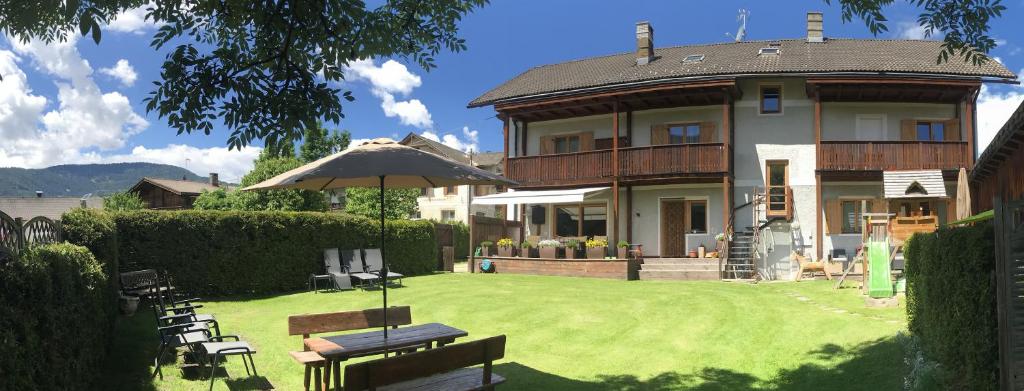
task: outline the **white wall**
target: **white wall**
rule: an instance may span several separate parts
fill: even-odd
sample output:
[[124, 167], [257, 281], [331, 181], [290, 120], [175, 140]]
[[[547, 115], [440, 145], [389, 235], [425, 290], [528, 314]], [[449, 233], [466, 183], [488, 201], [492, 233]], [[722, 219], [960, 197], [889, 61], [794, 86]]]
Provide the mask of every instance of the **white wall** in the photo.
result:
[[[908, 119], [930, 119], [941, 120], [955, 118], [957, 109], [955, 104], [903, 103], [851, 102], [824, 102], [822, 106], [822, 139], [839, 141], [852, 140], [886, 140], [895, 141], [900, 140], [901, 120]], [[858, 136], [856, 132], [856, 120], [858, 115], [884, 115], [885, 128], [883, 138], [878, 138]]]
[[[628, 216], [633, 219], [633, 243], [642, 244], [645, 256], [660, 256], [661, 227], [660, 200], [666, 198], [704, 200], [708, 200], [708, 233], [704, 235], [687, 235], [687, 249], [695, 248], [702, 242], [709, 251], [715, 248], [714, 236], [723, 231], [723, 200], [721, 184], [691, 184], [687, 185], [639, 186], [633, 187], [633, 209]], [[621, 238], [625, 240], [626, 225], [624, 215], [620, 215]], [[626, 212], [625, 193], [624, 187], [620, 197], [620, 207]]]
[[[444, 188], [432, 188], [427, 190], [427, 196], [421, 196], [417, 197], [417, 202], [420, 215], [420, 218], [424, 219], [442, 221], [442, 211], [447, 210], [455, 210], [455, 220], [468, 224], [467, 206], [470, 202], [469, 195], [472, 190], [472, 186], [457, 186], [457, 194], [444, 196]], [[496, 207], [487, 205], [472, 205], [471, 214], [482, 213], [487, 217], [496, 217]]]

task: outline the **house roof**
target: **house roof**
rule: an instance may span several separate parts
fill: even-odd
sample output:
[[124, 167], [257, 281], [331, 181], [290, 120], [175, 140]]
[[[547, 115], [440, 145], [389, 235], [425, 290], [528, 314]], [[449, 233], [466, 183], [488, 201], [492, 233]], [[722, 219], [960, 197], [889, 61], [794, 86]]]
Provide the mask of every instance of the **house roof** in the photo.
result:
[[[942, 49], [942, 42], [930, 40], [835, 39], [828, 39], [820, 43], [808, 43], [803, 38], [773, 41], [750, 41], [655, 48], [655, 59], [646, 65], [636, 65], [636, 53], [630, 52], [535, 67], [496, 87], [470, 102], [468, 107], [480, 107], [504, 101], [544, 94], [555, 95], [581, 89], [613, 87], [631, 83], [646, 83], [687, 78], [735, 77], [745, 75], [840, 73], [871, 73], [906, 74], [951, 77], [1016, 79], [1016, 75], [1000, 63], [992, 60], [978, 67], [955, 57], [944, 63], [936, 63], [936, 58]], [[780, 55], [758, 55], [759, 49], [776, 45], [780, 50]], [[682, 61], [691, 55], [704, 55], [703, 60], [692, 62]]]
[[906, 171], [883, 171], [883, 182], [884, 194], [886, 199], [908, 198], [943, 198], [947, 197], [944, 179], [941, 170], [910, 170]]
[[475, 154], [473, 157], [474, 164], [479, 167], [490, 166], [496, 166], [501, 164], [504, 158], [504, 152], [482, 152], [484, 153]]
[[212, 185], [206, 182], [191, 181], [144, 177], [128, 191], [136, 192], [143, 183], [149, 183], [178, 195], [196, 195], [201, 194], [204, 190], [209, 191], [219, 189], [220, 187]]
[[102, 197], [90, 197], [85, 199], [74, 197], [0, 197], [0, 211], [13, 218], [22, 218], [27, 220], [38, 216], [42, 216], [55, 220], [60, 219], [65, 212], [75, 208], [84, 206], [90, 208], [102, 208], [103, 202]]
[[996, 168], [998, 168], [1015, 149], [1020, 148], [1021, 140], [1024, 140], [1024, 101], [1011, 115], [994, 137], [988, 146], [976, 161], [975, 168], [971, 173], [971, 181], [979, 181], [997, 172]]
[[466, 153], [450, 147], [439, 142], [435, 141], [411, 132], [398, 143], [418, 149], [426, 149], [430, 152], [464, 164], [469, 164], [469, 159]]

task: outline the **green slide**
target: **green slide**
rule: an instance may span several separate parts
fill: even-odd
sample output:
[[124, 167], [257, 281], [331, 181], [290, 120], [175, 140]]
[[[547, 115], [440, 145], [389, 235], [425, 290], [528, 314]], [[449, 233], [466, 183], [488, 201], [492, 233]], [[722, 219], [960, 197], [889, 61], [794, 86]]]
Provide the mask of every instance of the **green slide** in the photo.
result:
[[868, 241], [867, 254], [869, 265], [869, 270], [868, 293], [871, 298], [888, 298], [893, 296], [893, 290], [889, 260], [889, 246], [887, 241]]

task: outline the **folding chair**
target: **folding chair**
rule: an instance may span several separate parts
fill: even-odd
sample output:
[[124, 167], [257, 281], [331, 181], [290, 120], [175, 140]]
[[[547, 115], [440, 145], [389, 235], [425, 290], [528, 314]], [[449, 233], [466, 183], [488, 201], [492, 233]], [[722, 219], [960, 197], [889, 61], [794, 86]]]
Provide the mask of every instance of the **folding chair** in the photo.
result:
[[[365, 259], [367, 266], [367, 271], [370, 273], [374, 273], [380, 276], [380, 272], [383, 268], [383, 260], [380, 249], [365, 249]], [[402, 285], [401, 279], [405, 276], [399, 273], [388, 271], [386, 278], [389, 280], [399, 279], [399, 285]]]
[[336, 248], [324, 249], [324, 266], [334, 285], [335, 289], [341, 290], [353, 289], [350, 276], [342, 267], [339, 257], [339, 250]]
[[380, 280], [378, 275], [368, 273], [364, 268], [363, 261], [359, 250], [346, 250], [342, 255], [344, 266], [348, 272], [349, 276], [358, 280], [361, 288], [365, 289], [366, 283], [369, 283], [371, 287]]

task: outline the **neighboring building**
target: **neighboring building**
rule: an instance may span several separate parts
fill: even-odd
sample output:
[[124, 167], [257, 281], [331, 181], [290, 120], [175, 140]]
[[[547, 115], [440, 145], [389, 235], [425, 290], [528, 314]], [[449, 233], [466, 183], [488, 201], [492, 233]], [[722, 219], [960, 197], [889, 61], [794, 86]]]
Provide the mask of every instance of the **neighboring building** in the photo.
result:
[[[420, 188], [420, 195], [417, 199], [418, 207], [418, 215], [413, 217], [440, 221], [444, 222], [457, 221], [468, 223], [468, 215], [491, 217], [504, 216], [504, 206], [471, 205], [472, 197], [497, 193], [495, 186], [471, 186], [465, 185], [434, 188]], [[501, 173], [503, 153], [499, 152], [489, 152], [476, 154], [463, 152], [438, 142], [410, 132], [400, 143], [418, 149], [432, 153], [463, 164], [467, 164], [496, 173]]]
[[12, 218], [21, 218], [27, 220], [35, 217], [42, 216], [55, 220], [59, 220], [64, 213], [72, 209], [80, 207], [93, 208], [103, 208], [103, 199], [100, 197], [86, 197], [82, 198], [68, 197], [46, 197], [39, 193], [38, 197], [0, 197], [0, 212], [6, 214]]
[[138, 194], [148, 209], [168, 210], [191, 209], [196, 198], [204, 191], [211, 191], [221, 188], [217, 173], [210, 173], [209, 182], [202, 182], [144, 177], [128, 191]]
[[977, 212], [987, 211], [994, 208], [993, 197], [1000, 197], [1002, 201], [1024, 200], [1024, 142], [1024, 103], [1022, 103], [995, 136], [985, 151], [981, 154], [971, 175], [973, 210]]
[[[759, 232], [763, 242], [775, 245], [756, 268], [769, 278], [790, 278], [795, 269], [789, 257], [791, 249], [821, 258], [840, 248], [852, 256], [860, 242], [861, 200], [873, 211], [934, 216], [941, 223], [949, 219], [958, 168], [972, 169], [976, 152], [976, 98], [984, 82], [1014, 82], [1017, 76], [994, 60], [978, 67], [954, 57], [945, 63], [935, 63], [943, 42], [920, 40], [824, 39], [820, 13], [808, 13], [806, 38], [654, 48], [653, 29], [646, 21], [636, 25], [637, 52], [603, 56], [532, 68], [470, 102], [469, 107], [493, 106], [504, 123], [505, 175], [521, 184], [508, 197], [508, 205], [519, 204], [510, 218], [526, 220], [529, 234], [545, 237], [600, 236], [642, 245], [645, 256], [679, 257], [700, 245], [715, 249], [714, 235], [728, 230]], [[755, 211], [751, 200], [767, 200]]]

